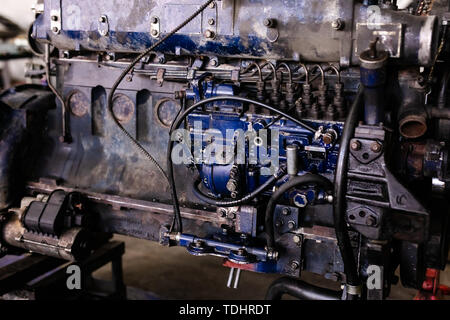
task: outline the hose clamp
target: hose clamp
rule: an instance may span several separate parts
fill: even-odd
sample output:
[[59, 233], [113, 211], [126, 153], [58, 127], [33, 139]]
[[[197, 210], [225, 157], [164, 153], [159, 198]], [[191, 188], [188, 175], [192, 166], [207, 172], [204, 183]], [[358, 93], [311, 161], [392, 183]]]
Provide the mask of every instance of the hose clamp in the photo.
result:
[[361, 294], [361, 285], [355, 286], [347, 284], [346, 287], [347, 294], [360, 296]]

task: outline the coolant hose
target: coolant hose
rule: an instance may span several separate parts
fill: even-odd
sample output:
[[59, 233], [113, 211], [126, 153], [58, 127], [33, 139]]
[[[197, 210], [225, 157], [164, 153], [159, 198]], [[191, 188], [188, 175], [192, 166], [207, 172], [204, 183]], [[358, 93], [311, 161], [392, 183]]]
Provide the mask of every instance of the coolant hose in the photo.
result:
[[340, 147], [335, 174], [334, 191], [334, 209], [333, 211], [334, 225], [337, 241], [341, 256], [343, 261], [347, 284], [354, 287], [359, 286], [359, 280], [356, 263], [346, 224], [345, 216], [346, 208], [347, 174], [347, 164], [349, 156], [349, 149], [350, 141], [354, 134], [358, 121], [359, 111], [363, 108], [364, 86], [361, 85], [349, 112], [341, 138], [340, 143]]
[[301, 300], [340, 300], [342, 293], [341, 291], [336, 291], [329, 289], [321, 288], [307, 283], [302, 281], [287, 277], [282, 278], [278, 279], [271, 284], [266, 294], [265, 300], [280, 300], [284, 294], [288, 294]]

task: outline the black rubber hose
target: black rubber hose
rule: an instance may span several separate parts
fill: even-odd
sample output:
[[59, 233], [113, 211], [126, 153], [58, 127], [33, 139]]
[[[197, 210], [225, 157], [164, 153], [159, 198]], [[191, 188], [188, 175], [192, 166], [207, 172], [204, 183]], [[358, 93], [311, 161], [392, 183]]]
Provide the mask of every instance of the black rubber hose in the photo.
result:
[[[171, 139], [173, 131], [179, 128], [179, 127], [186, 117], [196, 109], [206, 104], [218, 101], [236, 101], [246, 103], [250, 103], [278, 114], [289, 120], [290, 120], [311, 132], [315, 132], [316, 130], [305, 123], [273, 107], [266, 104], [243, 97], [231, 96], [219, 96], [210, 98], [198, 102], [188, 108], [173, 121], [169, 133], [170, 140], [168, 146], [166, 158], [167, 160], [167, 168], [168, 172], [167, 176], [171, 189], [175, 218], [179, 226], [181, 226], [181, 217], [175, 182], [174, 178], [173, 165], [171, 154], [174, 146], [174, 141]], [[181, 227], [180, 228], [175, 231], [180, 231]]]
[[360, 87], [347, 117], [340, 142], [340, 147], [335, 175], [334, 190], [334, 226], [338, 245], [344, 266], [344, 271], [348, 284], [355, 286], [359, 286], [359, 280], [356, 263], [347, 228], [345, 217], [346, 208], [347, 174], [347, 164], [349, 156], [349, 149], [350, 141], [354, 134], [358, 121], [359, 112], [363, 104], [364, 88], [361, 84]]
[[278, 279], [271, 284], [266, 294], [265, 300], [280, 300], [284, 294], [288, 294], [301, 300], [341, 300], [342, 292], [340, 291], [336, 291], [315, 286], [302, 281], [287, 277], [282, 278]]
[[273, 193], [270, 199], [266, 209], [265, 216], [265, 227], [267, 235], [267, 245], [270, 251], [275, 248], [274, 232], [274, 224], [273, 220], [275, 207], [280, 198], [288, 191], [293, 188], [313, 184], [318, 185], [324, 188], [327, 193], [331, 193], [333, 189], [332, 183], [326, 178], [322, 176], [315, 174], [308, 173], [301, 176], [297, 176], [293, 177], [288, 181], [279, 187], [279, 189]]
[[438, 107], [428, 107], [427, 110], [427, 114], [432, 118], [442, 119], [446, 119], [449, 120], [450, 118], [450, 109], [446, 108], [445, 109], [441, 109]]
[[267, 181], [252, 192], [248, 194], [242, 198], [237, 200], [219, 200], [210, 197], [202, 193], [199, 188], [199, 184], [203, 182], [200, 178], [196, 180], [193, 186], [193, 192], [199, 199], [208, 204], [220, 207], [231, 207], [240, 205], [245, 203], [253, 199], [266, 190], [274, 185], [279, 179], [283, 177], [286, 172], [286, 169], [280, 169], [278, 173], [270, 177]]

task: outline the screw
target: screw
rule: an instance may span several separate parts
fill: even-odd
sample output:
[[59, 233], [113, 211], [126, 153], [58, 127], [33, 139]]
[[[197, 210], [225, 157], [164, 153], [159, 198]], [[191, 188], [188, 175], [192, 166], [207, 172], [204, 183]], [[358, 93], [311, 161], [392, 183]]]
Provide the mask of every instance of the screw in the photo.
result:
[[282, 214], [286, 216], [290, 214], [290, 209], [288, 208], [283, 208], [282, 210]]
[[299, 267], [299, 263], [296, 261], [291, 261], [290, 264], [290, 268], [293, 270], [297, 270]]
[[342, 20], [341, 19], [337, 19], [333, 21], [331, 25], [333, 29], [337, 30], [341, 30], [343, 28], [344, 24]]
[[226, 217], [227, 215], [227, 210], [224, 208], [219, 208], [218, 210], [218, 214], [222, 217]]
[[215, 20], [212, 18], [211, 17], [208, 21], [209, 26], [210, 25], [214, 25], [215, 24]]
[[215, 2], [213, 2], [209, 5], [209, 9], [210, 7], [211, 9], [215, 8]]
[[152, 25], [153, 24], [157, 24], [159, 20], [157, 17], [152, 17], [151, 20]]
[[53, 27], [52, 30], [55, 34], [56, 33], [60, 30], [56, 27]]
[[213, 58], [210, 62], [210, 65], [214, 67], [216, 67], [218, 65], [218, 61], [214, 59]]
[[267, 18], [263, 20], [263, 24], [264, 26], [269, 28], [274, 26], [275, 25], [275, 21], [273, 19]]
[[361, 142], [357, 140], [355, 140], [351, 142], [351, 149], [355, 151], [357, 151], [361, 149]]
[[209, 30], [206, 30], [205, 33], [205, 37], [208, 38], [214, 38], [215, 35], [213, 31]]
[[296, 223], [293, 221], [289, 221], [288, 224], [288, 228], [291, 230], [295, 228], [296, 227]]
[[377, 153], [381, 152], [382, 148], [382, 145], [377, 142], [375, 142], [371, 144], [371, 150], [376, 153]]
[[275, 224], [276, 227], [279, 228], [283, 225], [283, 221], [279, 220], [277, 220]]
[[52, 17], [51, 15], [51, 20], [54, 21], [58, 21], [58, 16], [54, 15]]
[[155, 29], [154, 28], [151, 32], [152, 36], [157, 36], [158, 35], [158, 31]]
[[300, 236], [296, 235], [292, 237], [294, 238], [293, 239], [294, 243], [298, 244], [302, 241], [301, 240]]
[[372, 216], [369, 216], [366, 220], [366, 225], [371, 226], [375, 226], [377, 222], [376, 218]]
[[101, 23], [106, 23], [106, 17], [105, 16], [101, 16], [98, 21]]

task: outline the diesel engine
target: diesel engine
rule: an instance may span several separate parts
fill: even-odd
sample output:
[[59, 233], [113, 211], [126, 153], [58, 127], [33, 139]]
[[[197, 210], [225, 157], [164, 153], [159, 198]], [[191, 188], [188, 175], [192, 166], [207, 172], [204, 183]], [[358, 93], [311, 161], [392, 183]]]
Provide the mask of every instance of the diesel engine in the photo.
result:
[[[449, 36], [450, 11], [447, 1], [321, 0], [115, 0], [42, 0], [35, 7], [36, 19], [29, 31], [30, 47], [46, 63], [40, 84], [24, 85], [4, 91], [0, 96], [0, 253], [26, 250], [68, 260], [83, 259], [99, 243], [115, 233], [156, 241], [164, 246], [184, 246], [191, 255], [218, 255], [231, 270], [229, 287], [242, 270], [286, 275], [271, 286], [266, 298], [275, 300], [285, 293], [304, 299], [386, 299], [391, 285], [399, 281], [406, 287], [421, 289], [427, 269], [444, 269], [448, 256], [450, 104], [447, 92], [450, 77]], [[298, 280], [306, 270], [342, 284], [342, 292], [319, 288]]]

